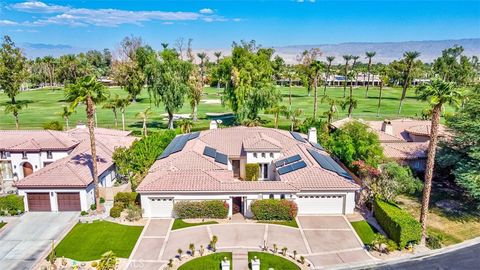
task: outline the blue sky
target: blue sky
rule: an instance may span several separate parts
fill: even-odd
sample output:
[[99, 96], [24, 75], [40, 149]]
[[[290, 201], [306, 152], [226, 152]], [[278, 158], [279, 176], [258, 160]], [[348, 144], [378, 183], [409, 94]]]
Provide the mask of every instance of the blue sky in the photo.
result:
[[330, 1], [312, 0], [296, 1], [292, 0], [278, 1], [145, 1], [138, 0], [94, 1], [57, 1], [53, 0], [29, 1], [10, 1], [0, 0], [0, 35], [9, 34], [17, 42], [60, 44], [92, 48], [114, 47], [124, 36], [132, 34], [141, 37], [148, 43], [158, 48], [161, 42], [173, 43], [178, 37], [193, 38], [195, 47], [200, 48], [226, 48], [234, 41], [254, 39], [263, 46], [273, 46], [340, 43], [345, 42], [370, 42], [475, 38], [480, 38], [480, 1]]

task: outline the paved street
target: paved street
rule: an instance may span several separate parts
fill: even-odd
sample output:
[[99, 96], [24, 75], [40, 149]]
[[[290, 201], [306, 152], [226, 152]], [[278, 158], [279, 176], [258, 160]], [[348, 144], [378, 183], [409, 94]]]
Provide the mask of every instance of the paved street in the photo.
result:
[[190, 243], [194, 243], [198, 250], [201, 244], [206, 248], [213, 234], [218, 237], [217, 250], [222, 251], [229, 251], [241, 249], [248, 250], [260, 250], [265, 240], [270, 248], [275, 244], [280, 248], [287, 247], [290, 253], [296, 250], [299, 256], [304, 256], [318, 269], [332, 265], [372, 260], [362, 246], [356, 235], [343, 216], [304, 216], [298, 218], [300, 228], [294, 228], [270, 224], [242, 223], [217, 224], [187, 228], [173, 231], [169, 231], [170, 219], [151, 219], [131, 256], [131, 261], [128, 269], [158, 269], [170, 259], [175, 257], [179, 248], [187, 250]]
[[75, 220], [78, 215], [76, 212], [63, 212], [59, 213], [47, 212], [28, 212], [21, 217], [16, 224], [8, 224], [8, 228], [0, 233], [0, 269], [4, 270], [13, 269], [18, 270], [31, 269], [38, 260], [42, 259], [44, 252], [50, 248], [51, 240], [57, 240], [62, 234]]

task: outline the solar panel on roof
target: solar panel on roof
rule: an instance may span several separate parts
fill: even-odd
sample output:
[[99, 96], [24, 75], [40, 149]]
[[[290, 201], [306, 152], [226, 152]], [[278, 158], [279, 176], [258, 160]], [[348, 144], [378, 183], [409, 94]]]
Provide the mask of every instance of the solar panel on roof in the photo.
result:
[[281, 175], [291, 172], [292, 170], [291, 166], [285, 166], [278, 169], [279, 176], [280, 175]]
[[199, 137], [200, 133], [201, 132], [192, 132], [194, 133], [189, 133], [189, 140], [195, 139]]
[[191, 133], [178, 136], [174, 138], [157, 159], [162, 159], [167, 157], [172, 154], [177, 152], [182, 151], [188, 141], [196, 138], [199, 136], [199, 132], [193, 132], [195, 133]]
[[316, 151], [309, 149], [308, 150], [308, 151], [320, 166], [325, 169], [336, 173], [341, 176], [351, 179], [351, 176], [336, 162], [329, 156], [324, 155]]
[[276, 171], [280, 174], [278, 175], [282, 175], [299, 169], [303, 168], [307, 166], [305, 162], [304, 161], [301, 161], [293, 163], [291, 165], [287, 165], [280, 168]]
[[310, 142], [311, 145], [317, 149], [324, 151], [325, 150], [320, 144], [312, 142]]
[[297, 154], [297, 155], [292, 156], [275, 162], [275, 165], [277, 168], [291, 163], [296, 161], [301, 160], [301, 156]]
[[300, 134], [296, 132], [290, 131], [291, 135], [297, 140], [301, 142], [306, 142], [305, 140]]
[[206, 146], [205, 147], [203, 154], [204, 155], [209, 156], [207, 157], [215, 158], [216, 154], [216, 149]]
[[188, 141], [189, 136], [187, 135], [183, 135], [178, 137], [180, 138], [177, 140], [177, 142], [173, 148], [171, 153], [175, 153], [181, 151], [184, 147], [185, 146], [187, 141]]
[[217, 152], [215, 158], [215, 162], [216, 162], [226, 165], [228, 164], [228, 156], [224, 154]]
[[298, 162], [294, 163], [291, 165], [293, 170], [297, 170], [303, 168], [307, 166], [305, 162], [303, 161]]
[[175, 146], [178, 142], [181, 136], [178, 136], [173, 139], [172, 140], [168, 146], [166, 147], [162, 153], [157, 159], [162, 159], [169, 156], [172, 152], [172, 151], [175, 147]]

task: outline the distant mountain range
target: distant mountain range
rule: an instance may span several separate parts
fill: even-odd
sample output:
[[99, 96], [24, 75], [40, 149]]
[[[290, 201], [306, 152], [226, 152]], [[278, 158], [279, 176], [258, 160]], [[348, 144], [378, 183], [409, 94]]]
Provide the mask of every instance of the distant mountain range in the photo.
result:
[[[343, 62], [342, 55], [348, 54], [357, 55], [364, 59], [365, 51], [376, 51], [377, 53], [374, 59], [375, 62], [387, 63], [397, 59], [400, 59], [405, 51], [419, 51], [421, 54], [420, 59], [425, 62], [431, 62], [440, 55], [442, 50], [457, 45], [463, 46], [466, 55], [471, 56], [475, 55], [480, 56], [480, 38], [473, 38], [471, 39], [445, 40], [431, 41], [416, 41], [394, 42], [357, 42], [333, 44], [309, 45], [301, 45], [273, 47], [278, 55], [282, 56], [286, 62], [292, 64], [297, 62], [297, 57], [302, 51], [314, 48], [319, 48], [323, 53], [323, 57], [328, 56], [336, 56], [335, 62], [339, 63]], [[58, 45], [46, 44], [24, 43], [20, 45], [28, 57], [32, 58], [49, 55], [58, 56], [63, 54], [84, 52], [90, 48], [78, 48], [73, 46], [57, 44]], [[229, 55], [231, 48], [219, 48], [215, 49], [210, 48], [206, 49], [196, 49], [195, 52], [206, 51], [212, 61], [216, 58], [212, 55], [216, 51], [221, 51], [223, 55]], [[94, 48], [98, 50], [104, 48]]]

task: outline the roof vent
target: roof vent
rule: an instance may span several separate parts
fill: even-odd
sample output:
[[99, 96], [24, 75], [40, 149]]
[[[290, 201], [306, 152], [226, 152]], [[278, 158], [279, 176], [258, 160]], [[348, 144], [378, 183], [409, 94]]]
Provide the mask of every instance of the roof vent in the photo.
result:
[[390, 120], [386, 119], [385, 119], [382, 124], [381, 132], [382, 131], [386, 133], [386, 134], [393, 135], [393, 127]]
[[218, 125], [217, 127], [217, 122], [215, 120], [211, 120], [213, 121], [210, 121], [210, 124], [209, 129], [212, 130], [213, 129], [217, 129]]
[[317, 143], [317, 131], [315, 127], [311, 127], [308, 132], [308, 141], [312, 143]]

